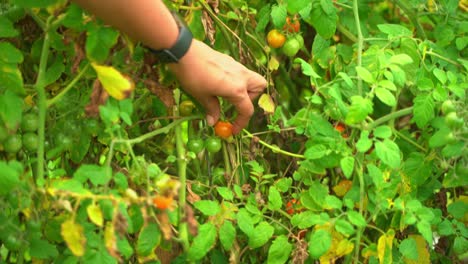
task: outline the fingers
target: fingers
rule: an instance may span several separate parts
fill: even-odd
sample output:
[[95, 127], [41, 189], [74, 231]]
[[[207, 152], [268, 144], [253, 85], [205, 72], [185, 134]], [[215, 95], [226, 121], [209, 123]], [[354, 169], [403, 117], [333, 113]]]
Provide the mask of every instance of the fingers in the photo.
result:
[[254, 108], [250, 99], [248, 95], [246, 93], [244, 97], [237, 100], [231, 101], [238, 113], [238, 115], [233, 123], [233, 133], [236, 134], [240, 132], [248, 123], [254, 111]]
[[251, 75], [249, 79], [247, 81], [247, 91], [251, 100], [252, 100], [259, 96], [267, 86], [267, 82], [265, 78], [256, 72], [250, 71]]
[[218, 120], [220, 116], [220, 107], [219, 102], [217, 97], [206, 97], [198, 99], [198, 100], [206, 110], [206, 119], [209, 126], [211, 126], [215, 124]]

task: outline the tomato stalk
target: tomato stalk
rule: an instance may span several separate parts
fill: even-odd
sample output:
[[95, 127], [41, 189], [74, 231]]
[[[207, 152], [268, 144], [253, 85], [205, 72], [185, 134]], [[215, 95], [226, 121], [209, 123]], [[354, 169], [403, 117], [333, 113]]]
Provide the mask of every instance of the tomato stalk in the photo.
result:
[[35, 84], [35, 88], [37, 92], [38, 96], [39, 123], [38, 132], [38, 140], [39, 142], [37, 150], [37, 158], [36, 179], [36, 183], [41, 186], [44, 184], [44, 169], [45, 157], [44, 159], [45, 149], [44, 145], [45, 139], [45, 130], [46, 108], [47, 108], [46, 103], [45, 80], [45, 76], [49, 52], [50, 43], [49, 32], [50, 28], [50, 24], [54, 17], [55, 16], [49, 16], [46, 22], [44, 29], [45, 33], [41, 54], [37, 79]]
[[[298, 158], [305, 159], [305, 156], [300, 154], [293, 153], [283, 150], [277, 146], [274, 146], [269, 144], [262, 140], [258, 139], [258, 142], [264, 146], [270, 149], [275, 153], [283, 154], [284, 155], [293, 157]], [[250, 132], [245, 129], [243, 129], [243, 131], [246, 135], [246, 137], [250, 138], [254, 138], [254, 137]]]
[[[357, 52], [357, 66], [361, 66], [362, 64], [362, 59], [363, 41], [363, 37], [361, 29], [358, 7], [358, 0], [353, 0], [353, 10], [357, 31], [357, 39], [358, 43]], [[362, 95], [362, 80], [358, 75], [358, 91], [359, 95]]]
[[90, 65], [89, 62], [75, 77], [61, 92], [54, 97], [48, 100], [46, 105], [47, 107], [48, 108], [54, 104], [62, 98], [70, 89], [74, 87], [74, 86], [81, 78], [88, 69]]

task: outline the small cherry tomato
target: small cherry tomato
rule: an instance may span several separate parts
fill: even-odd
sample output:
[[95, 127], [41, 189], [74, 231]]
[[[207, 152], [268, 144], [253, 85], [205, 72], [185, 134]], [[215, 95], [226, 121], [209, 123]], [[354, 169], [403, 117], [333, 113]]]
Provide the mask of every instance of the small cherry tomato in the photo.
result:
[[189, 100], [185, 100], [181, 102], [179, 106], [179, 114], [182, 116], [190, 116], [192, 113], [195, 106], [193, 102]]
[[286, 38], [284, 34], [283, 34], [279, 31], [275, 29], [274, 29], [270, 31], [269, 32], [267, 35], [267, 42], [270, 47], [275, 48], [279, 48], [283, 46], [286, 40]]
[[23, 116], [21, 122], [21, 128], [23, 132], [33, 132], [37, 130], [39, 126], [39, 120], [37, 115], [33, 113], [28, 113], [24, 115]]
[[444, 115], [447, 115], [448, 113], [455, 112], [456, 108], [452, 100], [447, 100], [443, 102], [441, 106], [441, 110]]
[[337, 123], [334, 127], [336, 131], [340, 132], [338, 133], [343, 133], [345, 131], [345, 127], [344, 124], [340, 123]]
[[290, 57], [294, 57], [300, 49], [301, 47], [299, 41], [295, 38], [289, 38], [285, 43], [283, 47], [282, 48], [283, 53], [287, 56]]
[[204, 144], [203, 140], [199, 139], [190, 139], [187, 143], [187, 148], [188, 150], [197, 154], [201, 152], [204, 148]]
[[286, 22], [283, 28], [284, 30], [289, 32], [291, 33], [295, 33], [299, 32], [300, 28], [300, 24], [299, 20], [295, 18], [287, 17], [286, 20]]
[[226, 139], [232, 136], [232, 125], [230, 122], [222, 121], [218, 121], [215, 125], [214, 130], [215, 128], [215, 134], [219, 137], [225, 139]]
[[287, 213], [291, 215], [294, 214], [297, 208], [300, 203], [299, 201], [294, 198], [287, 202], [287, 203], [285, 208]]
[[5, 140], [3, 144], [4, 148], [5, 151], [9, 153], [17, 153], [22, 147], [22, 140], [21, 135], [17, 134], [13, 135], [11, 135]]
[[460, 128], [462, 125], [463, 127], [464, 122], [462, 118], [459, 118], [456, 112], [449, 112], [445, 117], [445, 122], [449, 128], [455, 129], [456, 128]]
[[22, 139], [24, 148], [28, 151], [36, 151], [39, 145], [37, 133], [29, 132], [24, 134]]
[[163, 210], [165, 210], [171, 207], [173, 203], [173, 198], [159, 195], [157, 195], [157, 196], [153, 198], [153, 205], [157, 208]]
[[206, 148], [209, 153], [216, 153], [220, 151], [222, 146], [221, 140], [219, 138], [211, 137], [212, 138], [208, 138], [205, 142], [205, 146]]

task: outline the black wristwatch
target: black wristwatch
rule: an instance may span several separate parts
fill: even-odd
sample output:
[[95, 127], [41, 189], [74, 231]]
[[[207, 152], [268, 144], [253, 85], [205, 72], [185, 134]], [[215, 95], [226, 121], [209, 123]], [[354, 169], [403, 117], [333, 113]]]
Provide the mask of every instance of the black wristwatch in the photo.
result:
[[168, 49], [156, 50], [149, 48], [152, 53], [156, 55], [160, 63], [177, 63], [187, 52], [192, 42], [193, 36], [190, 30], [187, 26], [185, 22], [181, 19], [177, 13], [171, 12], [179, 28], [179, 34], [176, 43], [172, 47]]

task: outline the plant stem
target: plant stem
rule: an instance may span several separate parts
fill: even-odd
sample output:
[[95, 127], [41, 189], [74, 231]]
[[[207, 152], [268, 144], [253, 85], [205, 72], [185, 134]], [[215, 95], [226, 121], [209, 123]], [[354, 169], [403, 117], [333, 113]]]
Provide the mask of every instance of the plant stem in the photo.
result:
[[[362, 59], [363, 41], [363, 37], [361, 29], [358, 7], [358, 0], [353, 0], [353, 12], [357, 30], [357, 41], [358, 45], [357, 49], [357, 66], [361, 66], [362, 64]], [[358, 79], [358, 89], [359, 95], [362, 95], [362, 80], [359, 76]]]
[[337, 23], [337, 29], [346, 37], [353, 42], [358, 42], [358, 38], [352, 34], [349, 30], [340, 23]]
[[48, 100], [47, 101], [47, 108], [48, 108], [54, 104], [62, 98], [70, 89], [74, 87], [74, 86], [81, 78], [88, 69], [90, 65], [89, 62], [75, 77], [61, 92], [54, 97]]
[[50, 24], [54, 16], [50, 16], [46, 21], [45, 30], [45, 34], [41, 54], [37, 79], [35, 84], [35, 88], [37, 92], [38, 96], [39, 121], [38, 134], [37, 164], [36, 173], [36, 183], [41, 187], [44, 183], [44, 166], [45, 160], [44, 156], [45, 152], [44, 144], [45, 140], [45, 134], [46, 104], [45, 81], [45, 75], [46, 71], [49, 52], [50, 41], [48, 32]]
[[[365, 185], [362, 166], [359, 163], [359, 167], [357, 168], [357, 172], [359, 183], [360, 195], [359, 208], [359, 212], [362, 216], [364, 208], [365, 190]], [[354, 263], [356, 263], [359, 261], [360, 243], [363, 230], [363, 228], [362, 227], [358, 227], [356, 236], [355, 247]]]
[[[270, 149], [275, 153], [283, 154], [284, 155], [293, 157], [298, 158], [305, 159], [305, 156], [300, 154], [293, 153], [283, 150], [277, 146], [274, 146], [269, 144], [262, 140], [257, 138], [258, 142], [264, 146]], [[243, 131], [249, 139], [250, 138], [254, 138], [254, 136], [249, 132], [245, 129], [243, 129]]]
[[419, 37], [423, 39], [426, 39], [427, 37], [423, 28], [419, 22], [418, 21], [417, 17], [418, 17], [416, 13], [411, 10], [406, 4], [399, 0], [394, 0], [394, 3], [400, 7], [407, 16], [413, 25], [415, 26]]
[[391, 113], [380, 118], [368, 125], [367, 129], [370, 130], [371, 130], [380, 125], [394, 119], [411, 114], [413, 110], [413, 107], [408, 107]]

